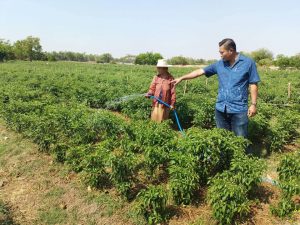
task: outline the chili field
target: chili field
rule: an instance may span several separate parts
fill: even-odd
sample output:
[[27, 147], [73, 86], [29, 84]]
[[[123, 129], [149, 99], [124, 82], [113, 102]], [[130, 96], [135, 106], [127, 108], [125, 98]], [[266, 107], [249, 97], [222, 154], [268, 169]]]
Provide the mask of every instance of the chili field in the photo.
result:
[[[270, 216], [276, 218], [289, 218], [293, 221], [299, 219], [300, 199], [300, 149], [299, 145], [300, 117], [300, 70], [272, 70], [260, 68], [259, 71], [262, 81], [259, 85], [258, 114], [249, 121], [249, 140], [235, 136], [230, 132], [215, 128], [214, 109], [218, 86], [217, 76], [207, 79], [203, 77], [182, 83], [176, 87], [177, 98], [176, 109], [186, 135], [181, 134], [178, 130], [174, 116], [169, 120], [159, 124], [150, 121], [151, 101], [143, 96], [156, 72], [156, 68], [152, 66], [80, 63], [70, 62], [13, 62], [0, 63], [0, 116], [7, 126], [38, 145], [40, 151], [51, 155], [55, 160], [78, 174], [86, 185], [101, 191], [116, 190], [119, 196], [132, 206], [131, 210], [145, 223], [150, 224], [167, 223], [175, 218], [174, 207], [177, 211], [188, 205], [196, 207], [202, 204], [209, 205], [214, 222], [221, 224], [246, 223], [251, 218], [253, 206], [260, 204], [262, 200], [255, 193], [259, 192], [268, 167], [268, 158], [275, 154], [281, 159], [277, 169], [278, 177], [271, 182], [281, 194], [277, 202], [270, 206]], [[174, 77], [178, 77], [194, 69], [186, 67], [171, 67], [169, 71]], [[254, 151], [250, 156], [244, 153], [248, 145]], [[293, 150], [286, 150], [288, 145]]]

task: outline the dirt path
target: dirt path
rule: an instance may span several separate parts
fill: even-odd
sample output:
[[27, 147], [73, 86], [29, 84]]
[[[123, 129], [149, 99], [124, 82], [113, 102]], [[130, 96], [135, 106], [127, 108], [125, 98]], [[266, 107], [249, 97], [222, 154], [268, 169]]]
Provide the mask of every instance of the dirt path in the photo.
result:
[[29, 225], [36, 224], [131, 224], [126, 217], [127, 205], [120, 198], [86, 188], [80, 181], [77, 175], [67, 170], [66, 166], [53, 162], [52, 157], [44, 153], [38, 152], [36, 145], [22, 138], [19, 134], [9, 131], [2, 125], [0, 125], [0, 199], [7, 203], [12, 213], [13, 219], [15, 224]]

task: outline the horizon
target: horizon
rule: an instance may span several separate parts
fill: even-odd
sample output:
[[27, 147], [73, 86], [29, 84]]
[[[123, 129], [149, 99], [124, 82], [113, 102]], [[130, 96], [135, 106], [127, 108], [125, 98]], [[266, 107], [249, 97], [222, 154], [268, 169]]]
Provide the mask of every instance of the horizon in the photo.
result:
[[269, 0], [261, 1], [255, 0], [249, 3], [245, 2], [241, 4], [236, 0], [200, 2], [195, 0], [181, 1], [174, 1], [166, 0], [162, 2], [155, 0], [143, 3], [133, 0], [123, 2], [119, 0], [103, 1], [88, 0], [84, 2], [66, 0], [62, 2], [55, 0], [47, 0], [40, 2], [36, 0], [29, 0], [25, 2], [20, 0], [0, 0], [0, 20], [1, 32], [0, 37], [13, 43], [18, 40], [24, 39], [28, 36], [38, 37], [43, 48], [43, 51], [52, 52], [66, 51], [98, 55], [109, 53], [116, 58], [148, 52], [158, 52], [165, 58], [180, 56], [197, 59], [219, 59], [218, 42], [225, 38], [232, 38], [236, 43], [238, 52], [242, 51], [249, 53], [262, 48], [270, 50], [275, 57], [280, 54], [291, 56], [300, 53], [298, 42], [300, 38], [300, 15], [297, 11], [300, 7], [300, 2], [293, 0], [288, 0], [284, 2], [273, 2]]

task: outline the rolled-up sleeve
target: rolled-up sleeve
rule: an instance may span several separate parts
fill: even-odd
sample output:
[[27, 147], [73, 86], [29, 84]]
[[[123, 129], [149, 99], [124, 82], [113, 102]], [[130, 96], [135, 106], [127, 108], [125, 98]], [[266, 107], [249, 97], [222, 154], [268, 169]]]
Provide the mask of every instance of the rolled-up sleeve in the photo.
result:
[[217, 65], [216, 67], [217, 62], [208, 66], [203, 69], [205, 73], [205, 76], [208, 77], [209, 77], [217, 73]]
[[156, 79], [156, 76], [154, 76], [149, 88], [148, 93], [150, 95], [154, 95], [156, 87], [156, 81], [155, 83]]
[[249, 70], [249, 83], [252, 84], [260, 82], [260, 79], [259, 74], [258, 74], [256, 65], [254, 61], [251, 61], [251, 64]]
[[173, 106], [174, 108], [176, 101], [176, 94], [175, 85], [173, 84], [171, 84], [171, 106]]

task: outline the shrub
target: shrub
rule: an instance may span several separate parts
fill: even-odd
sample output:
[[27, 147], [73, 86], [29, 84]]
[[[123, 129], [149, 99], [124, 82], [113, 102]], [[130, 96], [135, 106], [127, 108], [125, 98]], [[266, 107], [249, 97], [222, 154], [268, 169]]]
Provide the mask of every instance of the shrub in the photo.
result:
[[294, 153], [283, 157], [281, 160], [277, 170], [279, 174], [279, 186], [282, 192], [281, 194], [281, 198], [277, 206], [271, 205], [271, 213], [277, 216], [282, 217], [290, 216], [295, 211], [300, 209], [300, 203], [295, 201], [293, 198], [299, 198], [300, 194], [300, 152], [299, 150]]
[[162, 186], [149, 186], [147, 190], [142, 190], [138, 195], [138, 213], [144, 216], [144, 217], [149, 224], [157, 224], [163, 222], [165, 222], [167, 218], [166, 213], [167, 192], [166, 191]]
[[156, 53], [149, 52], [145, 53], [142, 53], [136, 56], [135, 60], [135, 64], [144, 65], [156, 65], [158, 60], [158, 59], [162, 59], [163, 58], [161, 54], [160, 53]]
[[220, 178], [216, 178], [212, 180], [212, 183], [208, 190], [208, 201], [212, 207], [213, 213], [214, 218], [217, 219], [220, 224], [231, 224], [236, 217], [246, 215], [250, 211], [249, 202], [247, 198], [247, 192], [244, 186], [233, 183], [229, 180], [224, 179]]

